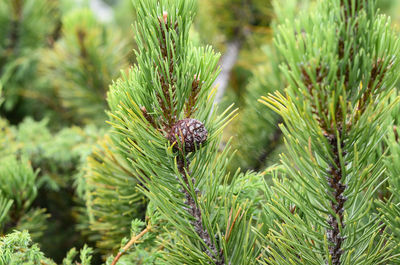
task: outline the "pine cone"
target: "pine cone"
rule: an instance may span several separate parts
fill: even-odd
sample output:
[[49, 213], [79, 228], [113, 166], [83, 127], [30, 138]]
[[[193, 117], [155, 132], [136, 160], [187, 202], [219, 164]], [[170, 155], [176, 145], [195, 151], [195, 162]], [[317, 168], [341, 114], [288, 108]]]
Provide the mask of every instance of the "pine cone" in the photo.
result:
[[[204, 143], [207, 139], [208, 133], [203, 123], [195, 119], [189, 118], [185, 118], [187, 119], [180, 120], [173, 125], [170, 132], [168, 138], [172, 145], [175, 143], [174, 148], [175, 150], [179, 150], [179, 146], [184, 146], [185, 152], [193, 152], [197, 148], [199, 148], [200, 144]], [[176, 143], [177, 139], [178, 138], [180, 143]], [[184, 142], [181, 142], [183, 138]]]

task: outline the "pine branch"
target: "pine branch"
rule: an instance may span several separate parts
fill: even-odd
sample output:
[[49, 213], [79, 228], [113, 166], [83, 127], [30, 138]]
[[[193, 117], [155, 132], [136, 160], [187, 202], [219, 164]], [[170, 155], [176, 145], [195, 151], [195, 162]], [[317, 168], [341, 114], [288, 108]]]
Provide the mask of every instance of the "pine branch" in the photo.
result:
[[[161, 2], [154, 0], [148, 1], [136, 0], [137, 16], [136, 32], [138, 48], [137, 57], [138, 64], [125, 76], [113, 84], [108, 95], [108, 101], [111, 109], [110, 122], [117, 134], [113, 141], [122, 157], [126, 157], [129, 169], [143, 185], [138, 188], [149, 199], [151, 204], [168, 223], [172, 231], [166, 230], [167, 236], [172, 236], [174, 240], [165, 240], [165, 248], [160, 259], [166, 264], [195, 264], [200, 263], [221, 265], [230, 264], [251, 264], [253, 255], [258, 255], [258, 248], [252, 248], [256, 237], [251, 233], [243, 238], [241, 232], [251, 227], [249, 215], [242, 213], [230, 227], [229, 241], [227, 241], [221, 229], [227, 227], [229, 216], [228, 209], [239, 208], [234, 185], [228, 185], [228, 177], [226, 169], [232, 154], [228, 146], [219, 154], [222, 128], [235, 116], [229, 109], [219, 115], [213, 108], [214, 95], [213, 84], [217, 75], [218, 56], [209, 48], [196, 47], [189, 41], [189, 30], [194, 14], [195, 0], [169, 0]], [[187, 250], [182, 254], [182, 247]], [[243, 245], [238, 250], [237, 245]]]
[[130, 240], [117, 255], [113, 260], [111, 264], [112, 265], [116, 265], [121, 256], [126, 253], [133, 244], [137, 243], [138, 240], [151, 230], [151, 224], [149, 223], [145, 229], [137, 235], [133, 236]]
[[[172, 24], [168, 18], [168, 14], [165, 10], [163, 13], [163, 17], [158, 19], [159, 21], [159, 30], [161, 33], [161, 38], [159, 39], [159, 43], [162, 56], [164, 61], [168, 63], [168, 73], [159, 72], [159, 78], [161, 85], [163, 95], [158, 95], [158, 100], [163, 112], [166, 116], [166, 120], [163, 125], [167, 131], [176, 121], [176, 115], [175, 111], [176, 107], [176, 77], [173, 75], [174, 71], [174, 66], [173, 53], [175, 53], [176, 48], [176, 44], [174, 39], [170, 39], [168, 35], [169, 31], [172, 29], [177, 33], [178, 33], [178, 24], [179, 23], [175, 22], [172, 28]], [[172, 49], [174, 52], [169, 51], [170, 47], [169, 46], [171, 41], [172, 45]], [[169, 90], [171, 86], [171, 95]]]
[[[320, 116], [321, 110], [326, 118], [328, 115], [327, 99], [328, 95], [324, 94], [322, 97], [318, 95], [314, 95], [316, 88], [305, 68], [303, 66], [302, 71], [303, 81], [309, 93], [310, 97], [312, 112], [330, 145], [331, 150], [333, 157], [333, 161], [329, 166], [327, 173], [327, 180], [330, 187], [333, 191], [332, 195], [335, 201], [331, 201], [331, 207], [335, 214], [336, 215], [329, 214], [327, 221], [331, 228], [326, 231], [328, 241], [332, 244], [329, 245], [329, 252], [332, 258], [332, 265], [341, 265], [342, 245], [344, 238], [339, 232], [345, 227], [345, 223], [343, 222], [344, 204], [347, 199], [343, 194], [346, 187], [342, 182], [342, 172], [338, 146], [343, 150], [344, 145], [342, 140], [338, 140], [336, 136], [338, 134], [340, 139], [343, 139], [342, 135], [341, 116], [342, 111], [340, 107], [338, 108], [336, 118], [337, 126], [337, 130], [329, 124], [326, 123], [326, 119]], [[326, 77], [323, 73], [321, 65], [315, 69], [315, 83], [320, 86]], [[314, 104], [318, 101], [318, 105]]]
[[[391, 243], [389, 233], [379, 221], [379, 217], [372, 208], [372, 201], [386, 181], [382, 177], [385, 167], [381, 157], [375, 157], [390, 120], [388, 116], [395, 103], [388, 101], [395, 81], [393, 68], [399, 66], [399, 61], [392, 61], [400, 47], [393, 31], [387, 29], [389, 24], [385, 18], [376, 15], [373, 1], [353, 0], [348, 2], [338, 1], [320, 1], [316, 6], [316, 10], [305, 13], [294, 23], [287, 23], [279, 29], [280, 33], [277, 37], [277, 46], [286, 61], [281, 68], [289, 83], [284, 97], [281, 93], [263, 99], [266, 104], [282, 116], [286, 126], [281, 126], [288, 151], [282, 158], [289, 180], [276, 181], [272, 190], [275, 202], [266, 208], [282, 220], [268, 235], [272, 247], [266, 252], [274, 259], [266, 258], [273, 264], [286, 264], [289, 259], [301, 263], [338, 265], [348, 261], [355, 263], [370, 264], [387, 263], [382, 259], [395, 260], [395, 245]], [[372, 249], [363, 248], [363, 244], [378, 245]], [[369, 32], [379, 32], [375, 36]], [[296, 34], [300, 29], [303, 34]]]
[[[143, 186], [143, 181], [137, 172], [133, 171], [123, 155], [117, 152], [111, 136], [107, 135], [98, 143], [98, 147], [94, 149], [92, 155], [88, 157], [86, 173], [82, 179], [82, 183], [79, 183], [83, 191], [80, 195], [87, 205], [83, 210], [85, 219], [81, 225], [90, 236], [89, 238], [94, 238], [99, 237], [102, 239], [96, 242], [98, 249], [104, 252], [108, 252], [114, 249], [116, 245], [120, 243], [122, 237], [129, 236], [129, 227], [133, 219], [143, 219], [147, 201], [143, 195], [137, 189], [137, 185]], [[115, 212], [125, 213], [117, 216]], [[113, 227], [120, 227], [116, 232]], [[110, 201], [116, 202], [110, 205]]]
[[[325, 137], [328, 141], [331, 147], [333, 157], [333, 161], [329, 166], [327, 173], [327, 180], [330, 187], [333, 191], [333, 198], [336, 200], [331, 202], [331, 207], [336, 215], [329, 214], [327, 221], [331, 228], [327, 230], [327, 238], [331, 243], [329, 246], [329, 252], [332, 258], [332, 265], [340, 265], [343, 252], [342, 245], [345, 238], [340, 232], [346, 227], [343, 219], [344, 205], [347, 199], [343, 194], [347, 187], [342, 181], [342, 165], [339, 158], [346, 156], [346, 151], [339, 155], [339, 147], [342, 151], [344, 147], [344, 140], [347, 136], [343, 135], [342, 107], [338, 101], [336, 109], [336, 131], [332, 124], [327, 124], [325, 119], [319, 114], [322, 112], [324, 117], [328, 117], [328, 112], [329, 108], [326, 104], [328, 101], [328, 94], [324, 94], [322, 98], [313, 94], [316, 89], [313, 84], [322, 86], [322, 82], [326, 77], [321, 66], [317, 66], [316, 70], [314, 84], [306, 70], [302, 68], [303, 81], [305, 84], [311, 97], [312, 107], [312, 113], [322, 129]], [[358, 104], [358, 115], [362, 115], [365, 110], [367, 101], [378, 91], [382, 85], [387, 69], [383, 69], [381, 60], [378, 60], [372, 67], [370, 79], [367, 86], [367, 90], [363, 92], [361, 98]], [[353, 17], [351, 13], [352, 7], [357, 12], [365, 6], [360, 1], [355, 1], [354, 6], [351, 0], [347, 3], [340, 2], [345, 15], [345, 24], [350, 23], [350, 19]], [[339, 41], [339, 58], [343, 59], [347, 43], [343, 42], [345, 37], [341, 37]], [[357, 35], [358, 25], [356, 24], [354, 28], [346, 33], [350, 39], [353, 35]], [[345, 84], [349, 86], [350, 70], [344, 73], [345, 79]], [[350, 49], [350, 61], [355, 55], [354, 49], [358, 49], [353, 45]], [[346, 129], [345, 134], [350, 130], [352, 124], [347, 124], [350, 125]], [[351, 64], [349, 64], [347, 69], [351, 70]], [[338, 71], [338, 77], [342, 74]], [[314, 102], [318, 101], [318, 107]]]
[[[186, 185], [182, 189], [185, 195], [185, 202], [184, 202], [187, 206], [187, 211], [195, 220], [191, 222], [196, 232], [204, 242], [207, 246], [209, 248], [205, 250], [208, 256], [211, 257], [216, 265], [225, 265], [225, 263], [222, 248], [220, 253], [218, 253], [217, 249], [210, 237], [209, 233], [207, 231], [204, 227], [200, 208], [196, 204], [197, 199], [193, 198], [189, 191], [190, 190], [189, 181], [192, 181], [192, 185], [195, 187], [196, 186], [195, 179], [190, 177], [191, 174], [189, 168], [190, 161], [186, 156], [184, 159], [183, 155], [179, 155], [177, 161], [178, 169]], [[196, 197], [199, 191], [198, 189], [195, 189]]]
[[343, 194], [346, 188], [346, 185], [342, 183], [342, 173], [339, 154], [338, 145], [340, 145], [343, 149], [343, 142], [338, 143], [338, 139], [332, 134], [326, 136], [332, 148], [334, 163], [329, 166], [327, 180], [329, 184], [333, 191], [333, 196], [336, 200], [331, 202], [331, 206], [336, 215], [329, 214], [327, 222], [331, 227], [331, 228], [327, 230], [327, 239], [332, 243], [329, 247], [329, 252], [332, 258], [332, 265], [341, 265], [341, 256], [343, 252], [342, 248], [342, 244], [345, 238], [341, 235], [340, 231], [345, 228], [345, 223], [343, 222], [344, 204], [347, 200], [347, 199]]

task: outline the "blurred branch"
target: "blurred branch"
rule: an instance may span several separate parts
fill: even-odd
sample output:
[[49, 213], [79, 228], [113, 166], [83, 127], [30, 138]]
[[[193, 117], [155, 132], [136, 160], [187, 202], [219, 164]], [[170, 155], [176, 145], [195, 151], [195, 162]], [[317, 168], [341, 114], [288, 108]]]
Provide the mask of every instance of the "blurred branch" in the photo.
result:
[[234, 10], [235, 15], [239, 21], [239, 25], [233, 29], [236, 36], [234, 39], [228, 42], [225, 54], [222, 57], [220, 61], [221, 71], [214, 84], [219, 86], [215, 98], [215, 103], [218, 104], [222, 99], [229, 82], [232, 70], [238, 59], [239, 54], [241, 47], [243, 43], [251, 33], [250, 29], [247, 25], [251, 18], [251, 14], [246, 11], [249, 4], [247, 1], [243, 0], [241, 6], [236, 10]]
[[215, 103], [218, 104], [222, 99], [226, 89], [228, 85], [231, 74], [231, 72], [233, 68], [236, 63], [242, 42], [238, 39], [234, 39], [234, 40], [228, 43], [227, 46], [226, 52], [222, 57], [220, 61], [221, 71], [221, 72], [215, 81], [214, 85], [218, 85], [218, 89], [216, 94]]
[[144, 235], [148, 232], [150, 231], [151, 227], [150, 222], [148, 225], [142, 232], [135, 236], [131, 238], [131, 239], [116, 256], [111, 264], [111, 265], [115, 265], [123, 254], [126, 253], [133, 244], [137, 243], [138, 240]]

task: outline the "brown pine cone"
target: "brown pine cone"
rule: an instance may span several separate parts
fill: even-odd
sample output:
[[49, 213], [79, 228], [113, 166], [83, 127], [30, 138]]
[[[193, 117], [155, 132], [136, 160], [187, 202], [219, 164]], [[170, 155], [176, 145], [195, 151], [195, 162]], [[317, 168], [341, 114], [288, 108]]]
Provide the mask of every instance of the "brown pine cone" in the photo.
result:
[[[191, 152], [195, 151], [195, 149], [201, 147], [199, 146], [207, 140], [208, 132], [205, 127], [203, 123], [195, 119], [189, 118], [185, 118], [187, 119], [180, 120], [173, 125], [171, 129], [170, 133], [168, 137], [169, 140], [173, 145], [175, 142], [174, 149], [177, 150], [181, 147], [179, 146], [184, 146], [185, 152]], [[178, 138], [180, 143], [176, 143]], [[184, 142], [181, 142], [183, 138]]]

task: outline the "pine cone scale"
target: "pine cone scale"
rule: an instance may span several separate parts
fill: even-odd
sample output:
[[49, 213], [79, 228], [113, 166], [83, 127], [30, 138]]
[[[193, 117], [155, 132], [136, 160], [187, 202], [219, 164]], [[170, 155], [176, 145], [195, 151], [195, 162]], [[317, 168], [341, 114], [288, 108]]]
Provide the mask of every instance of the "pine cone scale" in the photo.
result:
[[192, 152], [199, 148], [201, 144], [205, 142], [208, 136], [208, 132], [205, 127], [203, 123], [195, 119], [189, 118], [185, 118], [187, 119], [180, 120], [173, 125], [169, 134], [168, 138], [171, 144], [175, 144], [174, 149], [176, 150], [180, 149], [180, 146], [184, 146], [185, 152]]

